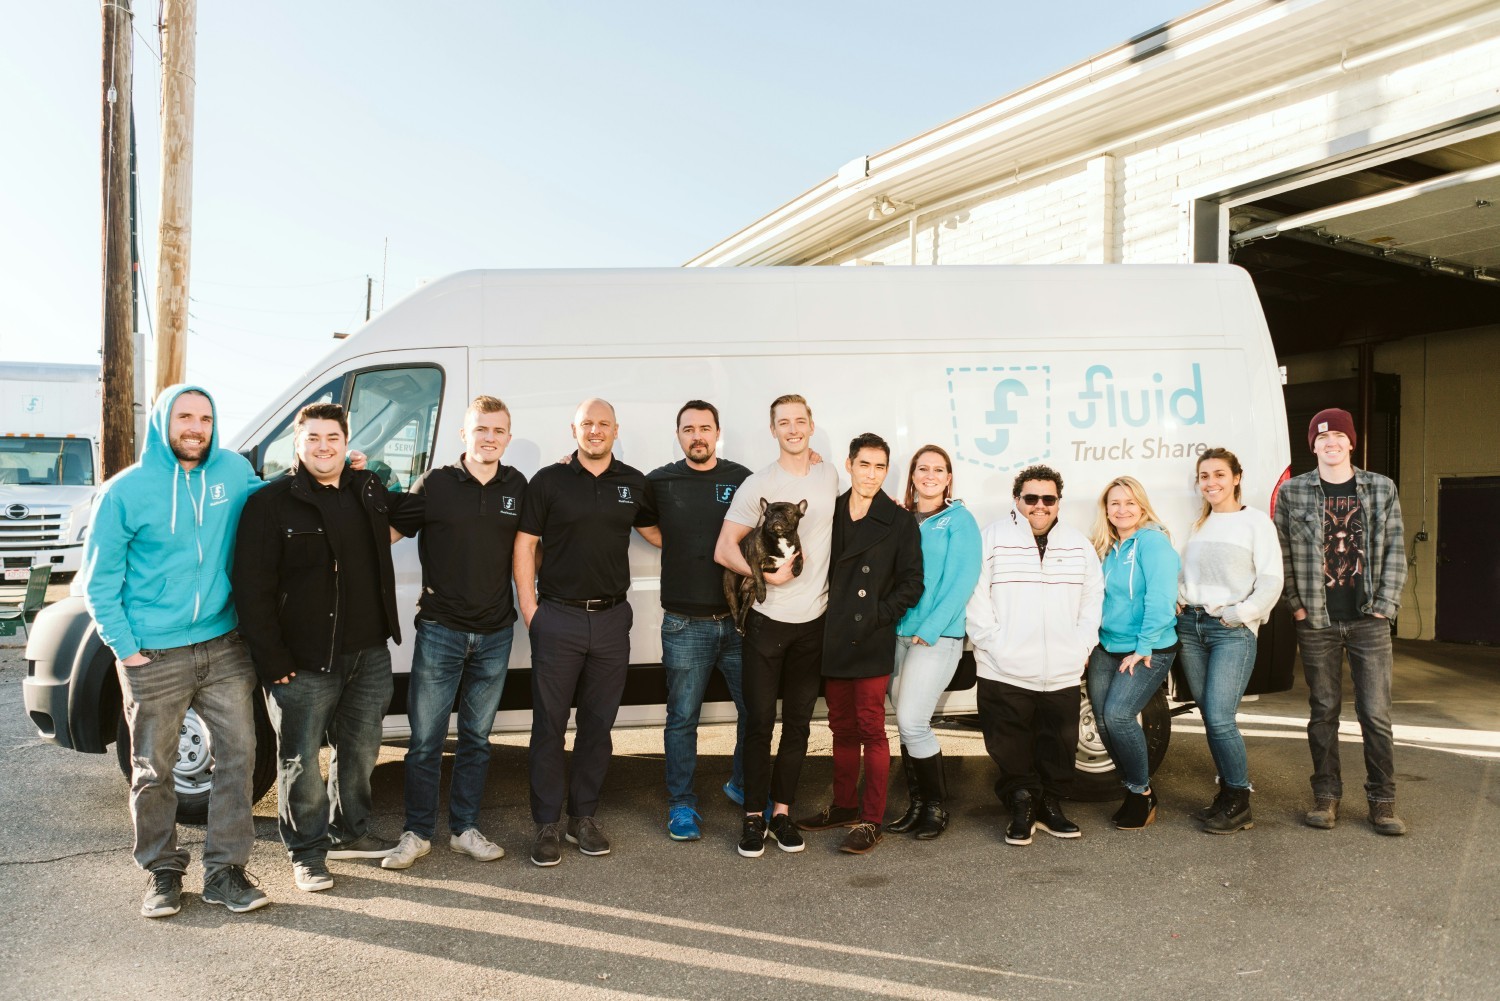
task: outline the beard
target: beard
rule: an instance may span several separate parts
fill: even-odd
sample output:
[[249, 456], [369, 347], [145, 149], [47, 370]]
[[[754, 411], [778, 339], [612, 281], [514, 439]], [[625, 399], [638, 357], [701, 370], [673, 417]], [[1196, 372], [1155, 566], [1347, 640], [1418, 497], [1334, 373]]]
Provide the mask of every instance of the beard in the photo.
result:
[[205, 458], [209, 447], [209, 442], [206, 438], [198, 441], [186, 441], [182, 436], [170, 440], [170, 446], [175, 457], [180, 461], [199, 462]]

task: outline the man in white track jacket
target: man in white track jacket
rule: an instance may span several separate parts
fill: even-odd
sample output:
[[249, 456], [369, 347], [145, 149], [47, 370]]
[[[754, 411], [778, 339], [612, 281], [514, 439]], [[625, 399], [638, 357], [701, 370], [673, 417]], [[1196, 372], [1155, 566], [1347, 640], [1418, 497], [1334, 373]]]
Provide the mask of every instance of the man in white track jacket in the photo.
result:
[[1057, 522], [1063, 478], [1046, 465], [1022, 469], [1013, 482], [1015, 509], [983, 530], [983, 561], [979, 582], [967, 608], [967, 629], [975, 649], [978, 679], [978, 709], [987, 749], [1001, 771], [994, 788], [999, 799], [1012, 807], [1012, 819], [1004, 838], [1009, 845], [1029, 845], [1035, 826], [1057, 837], [1075, 838], [1082, 832], [1060, 812], [1059, 799], [1062, 785], [1072, 776], [1078, 735], [1081, 678], [1088, 655], [1097, 642], [1104, 588], [1099, 559], [1085, 534]]

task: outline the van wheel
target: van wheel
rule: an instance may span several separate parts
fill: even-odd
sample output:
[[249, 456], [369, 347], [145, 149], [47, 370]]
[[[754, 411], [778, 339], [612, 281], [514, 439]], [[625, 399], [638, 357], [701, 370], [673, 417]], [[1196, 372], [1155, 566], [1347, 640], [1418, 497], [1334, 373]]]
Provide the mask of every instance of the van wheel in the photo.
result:
[[[1074, 779], [1070, 799], [1085, 801], [1101, 801], [1121, 797], [1123, 793], [1119, 774], [1103, 743], [1085, 687], [1081, 691], [1080, 720]], [[1150, 771], [1154, 775], [1165, 758], [1171, 734], [1171, 717], [1164, 687], [1158, 689], [1139, 717], [1146, 737]]]
[[[173, 781], [178, 800], [177, 821], [186, 824], [203, 824], [207, 820], [213, 761], [213, 738], [202, 718], [191, 707], [186, 714], [178, 738], [178, 753], [173, 769]], [[276, 781], [276, 738], [265, 707], [264, 697], [258, 691], [253, 697], [255, 718], [256, 750], [252, 782], [252, 802], [261, 799]], [[122, 712], [117, 725], [116, 754], [119, 766], [128, 783], [131, 777], [130, 743], [128, 727]]]

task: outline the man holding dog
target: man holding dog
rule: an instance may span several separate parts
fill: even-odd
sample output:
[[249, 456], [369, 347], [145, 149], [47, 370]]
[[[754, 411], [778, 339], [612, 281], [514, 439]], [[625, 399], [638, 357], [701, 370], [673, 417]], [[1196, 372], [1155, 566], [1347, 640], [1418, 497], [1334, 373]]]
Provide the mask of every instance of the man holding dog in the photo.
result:
[[681, 407], [676, 419], [676, 434], [685, 458], [656, 469], [648, 475], [660, 523], [657, 531], [643, 530], [641, 535], [662, 548], [661, 601], [663, 612], [661, 639], [667, 691], [667, 718], [663, 736], [669, 805], [668, 834], [674, 840], [689, 841], [701, 838], [694, 783], [697, 760], [697, 729], [708, 683], [715, 669], [722, 675], [737, 710], [737, 736], [731, 777], [723, 791], [738, 803], [743, 803], [742, 759], [746, 720], [741, 680], [743, 649], [725, 598], [722, 571], [713, 556], [723, 520], [737, 489], [751, 473], [745, 466], [716, 456], [720, 436], [718, 408], [703, 400], [691, 400]]
[[[833, 519], [839, 478], [833, 464], [812, 462], [811, 441], [815, 429], [810, 405], [801, 395], [782, 395], [770, 405], [770, 429], [781, 451], [776, 462], [750, 476], [737, 491], [718, 538], [715, 557], [719, 564], [747, 577], [752, 573], [739, 544], [757, 526], [764, 502], [807, 503], [799, 528], [804, 560], [800, 575], [793, 574], [793, 560], [766, 576], [767, 598], [748, 613], [744, 638], [743, 671], [746, 722], [744, 744], [744, 804], [747, 809], [737, 850], [742, 857], [761, 857], [768, 836], [785, 852], [801, 852], [806, 844], [789, 815], [806, 752], [812, 714], [819, 691]], [[773, 768], [770, 748], [778, 697], [782, 700], [782, 733]], [[769, 824], [759, 809], [769, 796], [773, 802]]]
[[[563, 837], [590, 857], [608, 854], [612, 846], [594, 818], [612, 750], [611, 731], [619, 709], [629, 663], [629, 634], [633, 618], [626, 594], [631, 582], [628, 553], [631, 528], [654, 528], [658, 519], [645, 475], [611, 455], [619, 430], [613, 406], [595, 397], [578, 405], [571, 428], [578, 447], [568, 462], [542, 468], [530, 482], [514, 547], [514, 578], [521, 614], [529, 629], [532, 652], [533, 721], [530, 744], [531, 811], [537, 830], [530, 859], [545, 868], [559, 864]], [[576, 697], [577, 709], [571, 780], [566, 777], [564, 745], [569, 713]], [[563, 830], [564, 789], [569, 817]]]

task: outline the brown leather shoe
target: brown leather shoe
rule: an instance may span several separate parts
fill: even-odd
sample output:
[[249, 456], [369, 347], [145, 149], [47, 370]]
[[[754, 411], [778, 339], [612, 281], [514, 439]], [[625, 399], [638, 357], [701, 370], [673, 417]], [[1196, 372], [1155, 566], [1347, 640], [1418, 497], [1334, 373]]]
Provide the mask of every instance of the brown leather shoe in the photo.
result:
[[1369, 822], [1377, 833], [1390, 836], [1398, 836], [1403, 835], [1408, 831], [1405, 822], [1394, 813], [1394, 803], [1389, 801], [1368, 801], [1369, 811]]
[[797, 828], [806, 831], [819, 831], [844, 827], [852, 827], [860, 822], [858, 807], [841, 807], [830, 804], [819, 813], [796, 821]]
[[1306, 813], [1304, 817], [1305, 822], [1308, 826], [1321, 829], [1332, 829], [1336, 826], [1339, 803], [1337, 799], [1317, 797], [1314, 808]]
[[868, 822], [858, 822], [852, 828], [838, 849], [842, 852], [853, 854], [866, 854], [873, 850], [883, 838], [881, 825]]

